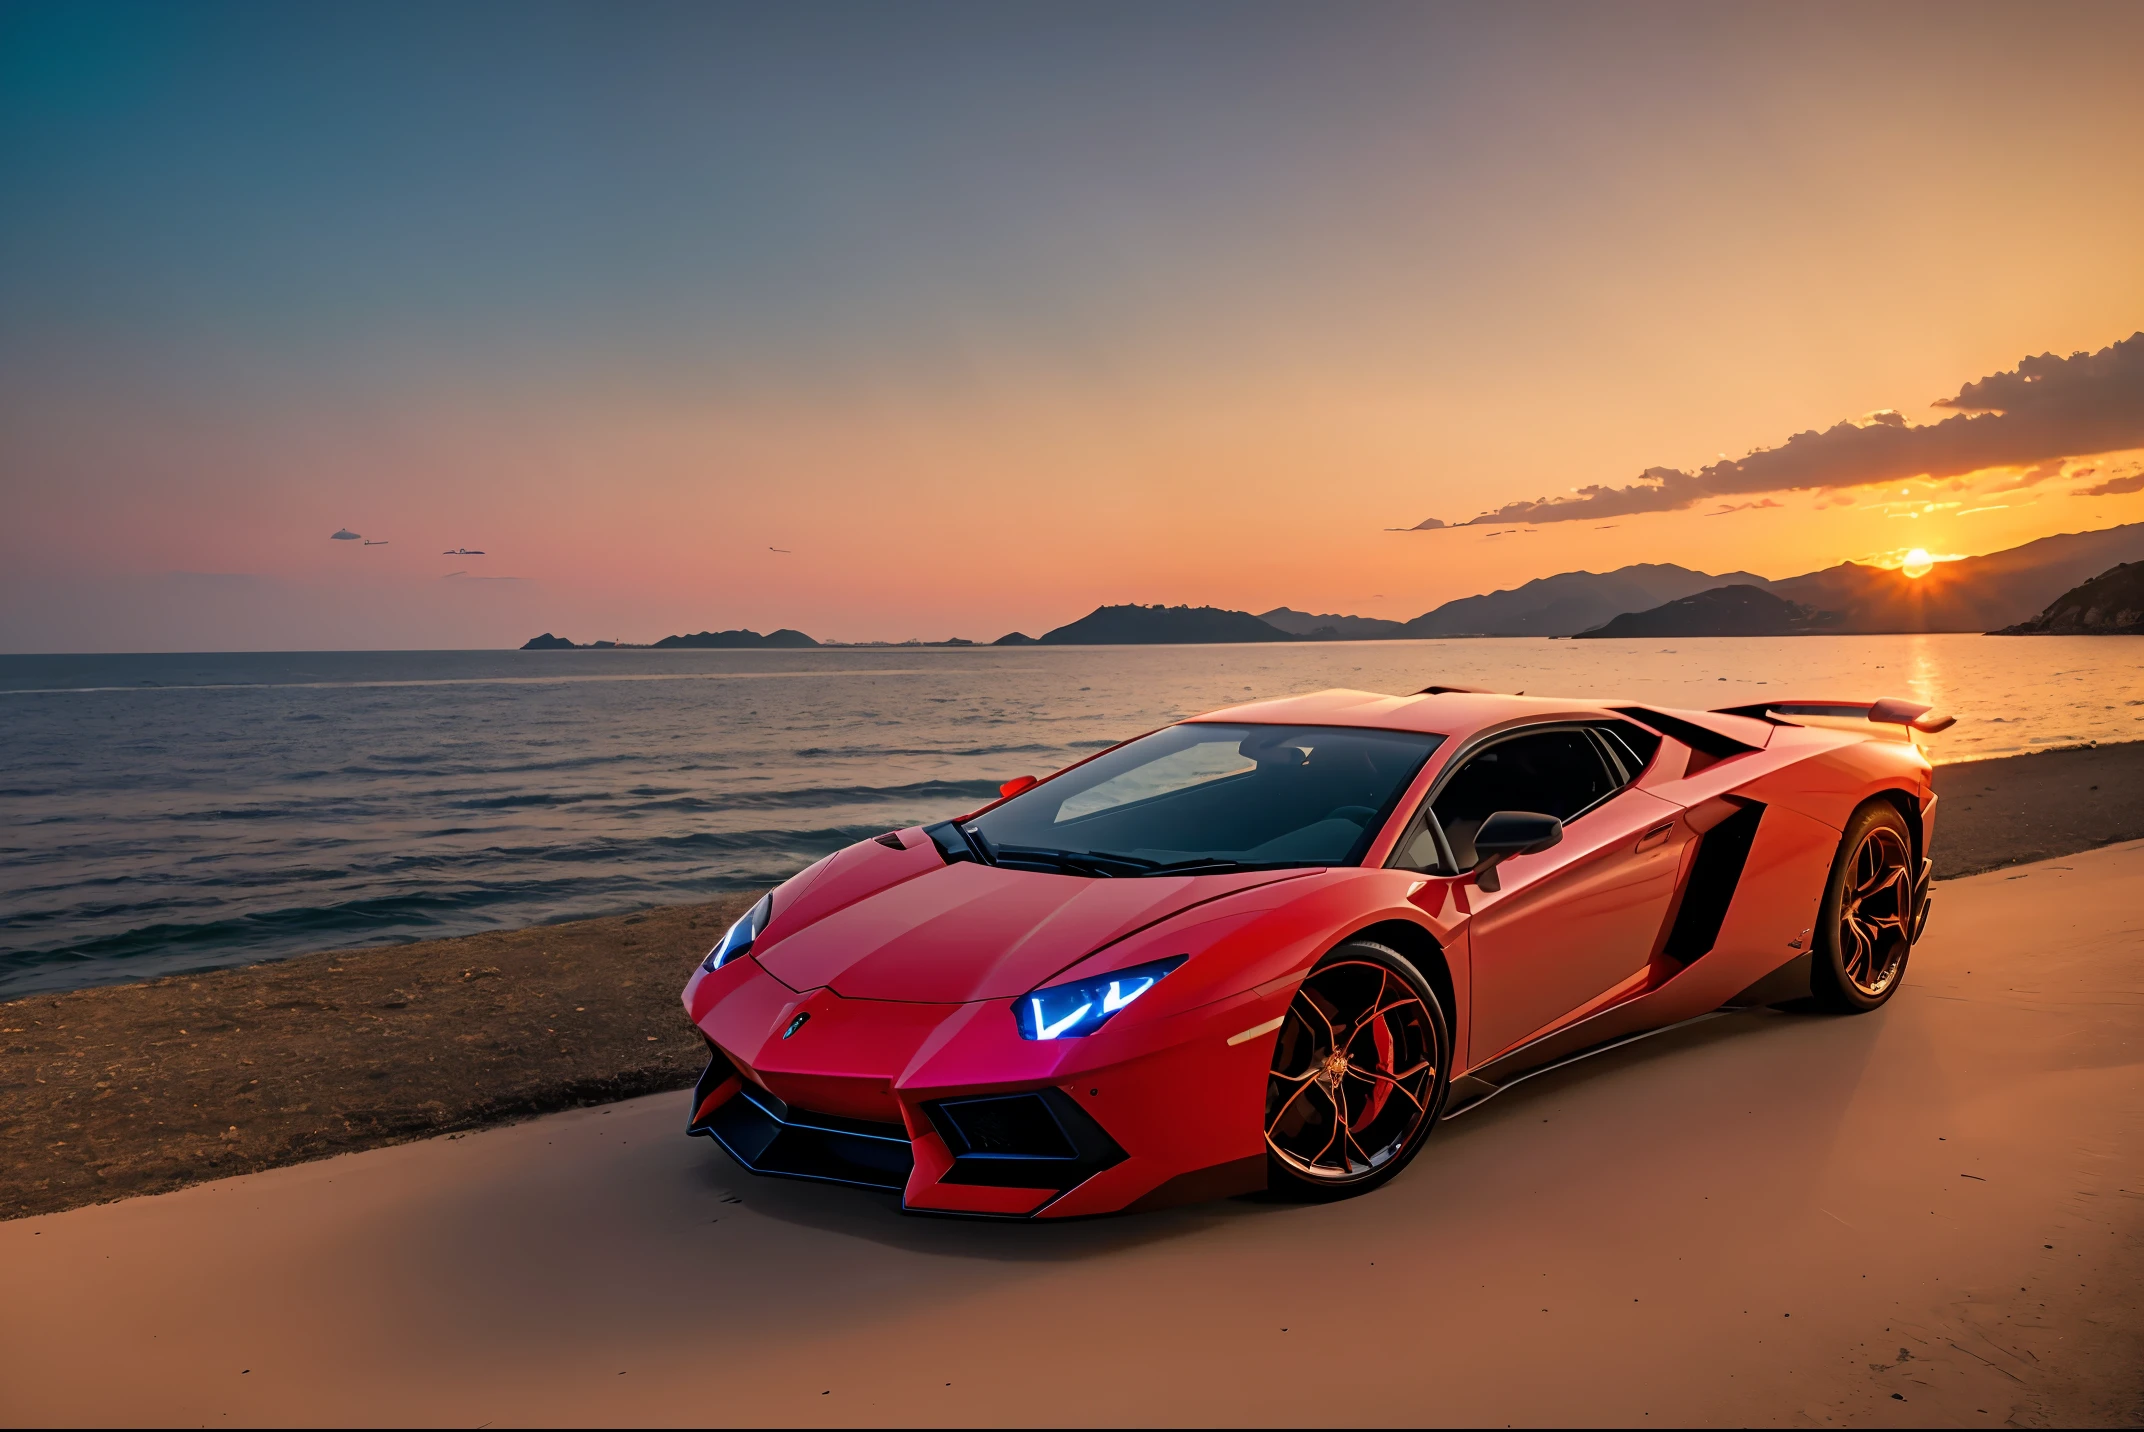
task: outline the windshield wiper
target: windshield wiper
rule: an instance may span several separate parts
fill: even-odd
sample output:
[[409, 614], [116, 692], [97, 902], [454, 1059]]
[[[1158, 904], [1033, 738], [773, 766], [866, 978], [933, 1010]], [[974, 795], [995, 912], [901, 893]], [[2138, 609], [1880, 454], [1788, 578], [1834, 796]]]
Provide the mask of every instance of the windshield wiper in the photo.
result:
[[1218, 873], [1284, 868], [1268, 863], [1245, 862], [1227, 858], [1195, 858], [1156, 865], [1141, 873], [1151, 875], [1172, 875]]
[[1157, 863], [1136, 857], [1097, 852], [1076, 852], [1025, 846], [994, 846], [991, 851], [1000, 865], [1039, 867], [1052, 870], [1062, 870], [1102, 878], [1147, 874]]
[[1080, 868], [1090, 873], [1119, 877], [1142, 877], [1172, 875], [1191, 875], [1293, 868], [1302, 862], [1248, 862], [1226, 857], [1196, 857], [1167, 862], [1113, 852], [1067, 852], [1018, 847], [997, 847], [999, 851], [1010, 861], [1032, 860], [1066, 868]]
[[[983, 843], [981, 854], [991, 863], [1010, 868], [1026, 868], [1068, 872], [1100, 878], [1144, 877], [1162, 875], [1193, 875], [1290, 868], [1300, 862], [1246, 862], [1224, 857], [1195, 857], [1168, 863], [1116, 852], [1096, 851], [1077, 852], [1046, 848]], [[977, 843], [984, 840], [979, 831], [967, 831]]]

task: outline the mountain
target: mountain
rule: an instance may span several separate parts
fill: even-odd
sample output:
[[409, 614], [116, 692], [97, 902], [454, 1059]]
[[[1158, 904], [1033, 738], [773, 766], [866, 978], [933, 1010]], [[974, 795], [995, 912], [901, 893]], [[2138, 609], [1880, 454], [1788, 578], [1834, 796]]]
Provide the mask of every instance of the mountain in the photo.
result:
[[1016, 631], [1007, 634], [995, 640], [991, 645], [996, 646], [1017, 646], [1038, 644], [1037, 639], [1020, 632]]
[[1568, 637], [1628, 612], [1642, 611], [1715, 587], [1738, 584], [1766, 588], [1766, 579], [1743, 571], [1710, 575], [1672, 564], [1635, 564], [1604, 573], [1581, 571], [1532, 580], [1516, 588], [1451, 601], [1408, 622], [1395, 635], [1426, 637], [1467, 635]]
[[1042, 644], [1104, 645], [1149, 644], [1283, 642], [1297, 639], [1249, 613], [1209, 607], [1127, 605], [1100, 607], [1084, 618], [1045, 633], [1039, 640]]
[[2084, 533], [2060, 534], [1987, 555], [1940, 563], [1920, 579], [1907, 577], [1903, 572], [1848, 563], [1770, 584], [1772, 590], [1789, 599], [1841, 614], [1841, 633], [1950, 631], [1981, 632], [2028, 621], [2071, 588], [2117, 564], [2144, 559], [2144, 522]]
[[[1941, 562], [1921, 577], [1851, 562], [1766, 584], [1771, 594], [1826, 615], [1826, 620], [1804, 629], [1846, 634], [1988, 631], [2027, 623], [2077, 584], [2113, 565], [2144, 560], [2144, 522], [2090, 532], [2057, 535], [1982, 556]], [[1641, 628], [1612, 621], [1586, 635], [1700, 636], [1777, 634], [1778, 613], [1724, 601], [1686, 609], [1673, 602], [1639, 613], [1649, 619]], [[1732, 626], [1730, 612], [1740, 610], [1752, 625]]]
[[1619, 614], [1602, 626], [1576, 634], [1578, 639], [1658, 637], [1811, 635], [1829, 633], [1837, 619], [1834, 613], [1824, 612], [1750, 585], [1740, 584], [1714, 588], [1641, 612]]
[[2115, 567], [2061, 595], [2035, 618], [1991, 633], [1997, 635], [2144, 635], [2144, 562], [2129, 562]]
[[747, 629], [667, 636], [651, 645], [657, 649], [807, 648], [820, 646], [819, 642], [803, 633], [792, 629], [779, 629], [764, 635]]
[[1283, 606], [1258, 614], [1258, 619], [1286, 633], [1297, 636], [1327, 640], [1373, 640], [1406, 637], [1405, 623], [1395, 620], [1331, 614], [1309, 614]]

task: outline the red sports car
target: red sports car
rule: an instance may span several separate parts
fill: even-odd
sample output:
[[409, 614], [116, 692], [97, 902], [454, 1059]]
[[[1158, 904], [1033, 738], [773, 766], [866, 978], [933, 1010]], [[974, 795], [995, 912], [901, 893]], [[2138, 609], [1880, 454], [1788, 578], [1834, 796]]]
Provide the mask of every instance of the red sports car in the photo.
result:
[[1440, 1121], [1543, 1068], [1725, 1008], [1807, 1000], [1840, 1013], [1874, 1010], [1894, 992], [1929, 909], [1930, 767], [1914, 735], [1951, 721], [1913, 702], [1786, 701], [1711, 713], [1434, 688], [1406, 698], [1343, 689], [1228, 708], [1133, 739], [1044, 779], [1008, 782], [1002, 799], [969, 817], [889, 833], [830, 855], [774, 890], [728, 932], [689, 980], [682, 999], [712, 1051], [689, 1121], [752, 1171], [899, 1190], [908, 1211], [1018, 1218], [1091, 1215], [1259, 1190], [1306, 1199], [1360, 1193], [1398, 1174]]

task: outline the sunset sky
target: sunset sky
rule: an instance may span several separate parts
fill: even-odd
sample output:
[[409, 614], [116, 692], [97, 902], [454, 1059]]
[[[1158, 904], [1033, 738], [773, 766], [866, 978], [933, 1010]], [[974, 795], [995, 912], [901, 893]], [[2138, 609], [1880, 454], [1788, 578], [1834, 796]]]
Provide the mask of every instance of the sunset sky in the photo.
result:
[[1411, 617], [1445, 600], [1559, 571], [1655, 560], [1781, 577], [1847, 560], [1983, 553], [2049, 534], [2144, 520], [2144, 337], [2144, 247], [2144, 6], [1646, 6], [93, 4], [0, 5], [0, 651], [502, 646], [547, 629], [582, 640], [750, 625], [856, 640], [1038, 633], [1106, 602], [1183, 602]]

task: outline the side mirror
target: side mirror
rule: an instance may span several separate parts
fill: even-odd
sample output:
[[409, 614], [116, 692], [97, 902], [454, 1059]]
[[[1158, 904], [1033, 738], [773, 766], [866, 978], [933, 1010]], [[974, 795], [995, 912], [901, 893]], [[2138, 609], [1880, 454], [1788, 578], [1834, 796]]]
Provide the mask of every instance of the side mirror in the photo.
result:
[[1514, 856], [1536, 853], [1553, 847], [1563, 839], [1562, 822], [1556, 818], [1532, 812], [1500, 811], [1489, 816], [1474, 834], [1473, 844], [1477, 859], [1472, 875], [1478, 887], [1493, 894], [1501, 888], [1496, 868], [1501, 862]]
[[1032, 775], [1023, 775], [1003, 783], [999, 788], [1001, 799], [1013, 797], [1038, 784], [1038, 778]]

